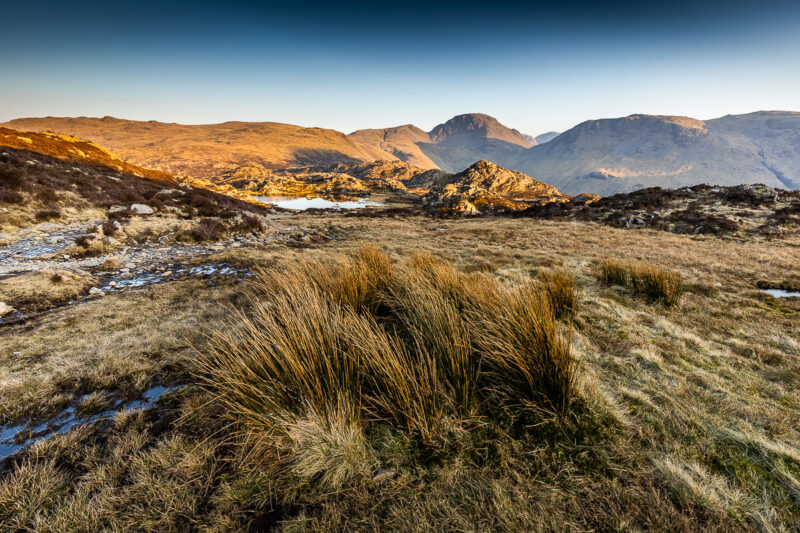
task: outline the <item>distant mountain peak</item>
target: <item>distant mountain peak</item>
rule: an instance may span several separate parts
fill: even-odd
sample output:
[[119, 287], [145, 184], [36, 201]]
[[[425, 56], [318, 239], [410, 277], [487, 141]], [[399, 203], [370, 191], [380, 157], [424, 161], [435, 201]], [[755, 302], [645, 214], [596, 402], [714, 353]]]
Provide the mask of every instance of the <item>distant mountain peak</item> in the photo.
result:
[[554, 131], [551, 131], [538, 135], [534, 137], [535, 144], [543, 144], [557, 137], [561, 133]]
[[534, 145], [518, 130], [506, 127], [493, 117], [480, 113], [470, 113], [456, 116], [434, 128], [429, 134], [432, 142], [439, 143], [453, 137], [469, 136], [479, 138], [495, 139], [519, 145], [526, 148]]

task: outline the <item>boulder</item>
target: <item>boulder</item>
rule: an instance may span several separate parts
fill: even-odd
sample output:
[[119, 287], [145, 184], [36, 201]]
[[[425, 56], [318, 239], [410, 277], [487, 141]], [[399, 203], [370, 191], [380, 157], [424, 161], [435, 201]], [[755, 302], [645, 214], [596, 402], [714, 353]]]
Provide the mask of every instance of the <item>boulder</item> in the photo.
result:
[[154, 213], [154, 209], [148, 205], [142, 204], [132, 204], [130, 207], [130, 211], [135, 214], [142, 215], [149, 215]]

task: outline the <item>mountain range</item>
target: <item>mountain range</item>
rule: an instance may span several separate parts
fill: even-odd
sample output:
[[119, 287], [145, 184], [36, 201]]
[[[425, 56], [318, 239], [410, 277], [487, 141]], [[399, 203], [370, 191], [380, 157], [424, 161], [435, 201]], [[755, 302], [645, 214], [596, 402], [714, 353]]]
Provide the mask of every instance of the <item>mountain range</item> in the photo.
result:
[[642, 115], [586, 121], [562, 133], [550, 132], [535, 137], [505, 126], [491, 116], [475, 113], [456, 116], [427, 132], [411, 124], [389, 128], [358, 130], [348, 135], [334, 130], [265, 122], [231, 122], [213, 125], [187, 125], [132, 121], [112, 118], [37, 118], [12, 120], [4, 125], [19, 130], [52, 131], [88, 139], [109, 148], [129, 163], [182, 175], [211, 178], [254, 162], [271, 169], [339, 163], [352, 165], [377, 160], [399, 160], [423, 169], [438, 169], [456, 174], [479, 160], [487, 160], [513, 170], [521, 171], [568, 194], [588, 192], [606, 195], [652, 186], [671, 188], [702, 183], [718, 185], [757, 183], [788, 189], [800, 189], [800, 113], [783, 111], [763, 111], [742, 115], [732, 115], [705, 121], [679, 116]]

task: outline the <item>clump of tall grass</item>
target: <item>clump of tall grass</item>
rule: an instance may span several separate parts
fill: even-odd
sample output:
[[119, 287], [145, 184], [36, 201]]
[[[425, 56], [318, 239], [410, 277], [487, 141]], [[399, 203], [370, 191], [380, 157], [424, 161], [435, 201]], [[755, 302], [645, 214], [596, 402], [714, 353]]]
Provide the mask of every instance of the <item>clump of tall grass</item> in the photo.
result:
[[567, 412], [576, 392], [578, 362], [572, 351], [569, 332], [563, 330], [557, 320], [548, 294], [532, 283], [508, 290], [505, 297], [493, 305], [472, 316], [476, 344], [482, 355], [488, 385], [513, 402], [517, 400], [544, 411], [563, 415]]
[[574, 274], [567, 270], [546, 270], [539, 273], [539, 280], [550, 301], [551, 306], [556, 317], [561, 320], [573, 317], [577, 313], [579, 300]]
[[285, 434], [292, 422], [310, 412], [324, 419], [331, 413], [341, 413], [343, 405], [348, 406], [352, 416], [357, 417], [358, 383], [356, 362], [346, 354], [342, 332], [345, 316], [341, 309], [313, 287], [294, 285], [286, 287], [268, 302], [256, 302], [249, 316], [241, 314], [237, 317], [237, 330], [218, 331], [212, 339], [208, 352], [200, 359], [201, 369], [228, 413], [235, 421], [244, 423], [247, 429], [262, 432], [268, 435]]
[[625, 261], [621, 261], [605, 258], [599, 261], [597, 269], [597, 276], [600, 281], [607, 285], [627, 286], [628, 284], [631, 263]]
[[301, 479], [314, 479], [332, 490], [360, 472], [358, 466], [372, 457], [364, 435], [377, 425], [390, 424], [429, 442], [446, 420], [485, 416], [484, 403], [498, 399], [511, 407], [528, 406], [552, 415], [566, 415], [576, 391], [577, 361], [572, 352], [568, 329], [556, 319], [556, 305], [562, 314], [572, 313], [577, 305], [572, 276], [558, 273], [508, 289], [484, 274], [465, 274], [446, 261], [433, 255], [416, 255], [396, 266], [378, 248], [362, 248], [350, 256], [333, 260], [307, 260], [259, 272], [255, 281], [256, 293], [251, 312], [237, 314], [235, 327], [214, 334], [208, 351], [200, 356], [200, 376], [248, 443], [289, 450], [292, 464], [286, 469]]
[[635, 292], [645, 295], [652, 302], [660, 301], [669, 306], [673, 306], [678, 304], [683, 293], [683, 279], [681, 274], [675, 271], [665, 268], [650, 264], [642, 264], [633, 269], [631, 276], [631, 283]]
[[269, 269], [262, 269], [257, 272], [255, 286], [256, 292], [266, 298], [292, 290], [296, 287], [315, 287], [322, 293], [338, 304], [347, 306], [359, 313], [373, 311], [379, 304], [379, 295], [390, 284], [393, 274], [393, 267], [387, 255], [374, 245], [363, 247], [350, 256], [324, 259], [309, 259]]
[[467, 325], [453, 302], [442, 292], [435, 287], [427, 284], [412, 267], [404, 272], [393, 286], [387, 299], [392, 310], [398, 319], [409, 349], [425, 358], [430, 358], [434, 363], [443, 383], [451, 394], [459, 414], [466, 415], [476, 405], [476, 385], [478, 366], [478, 361], [471, 348]]
[[597, 276], [600, 281], [608, 285], [618, 285], [630, 288], [633, 292], [644, 296], [651, 302], [661, 302], [667, 306], [674, 306], [678, 304], [684, 291], [682, 275], [678, 272], [664, 267], [647, 263], [641, 263], [608, 259], [603, 259], [598, 263]]

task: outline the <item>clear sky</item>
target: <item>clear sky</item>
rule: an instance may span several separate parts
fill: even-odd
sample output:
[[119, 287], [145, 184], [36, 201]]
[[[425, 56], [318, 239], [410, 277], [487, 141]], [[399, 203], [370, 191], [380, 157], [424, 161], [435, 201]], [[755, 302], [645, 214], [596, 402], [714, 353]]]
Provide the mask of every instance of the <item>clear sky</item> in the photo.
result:
[[253, 3], [231, 0], [224, 2], [41, 2], [4, 4], [0, 21], [0, 121], [33, 116], [101, 116], [188, 123], [210, 123], [230, 120], [271, 121], [332, 128], [345, 131], [413, 123], [427, 130], [458, 113], [477, 112], [491, 114], [505, 124], [531, 134], [566, 129], [584, 120], [640, 113], [687, 115], [702, 119], [766, 109], [800, 110], [800, 1], [688, 0], [621, 2], [554, 1], [546, 3], [480, 2], [312, 2]]

